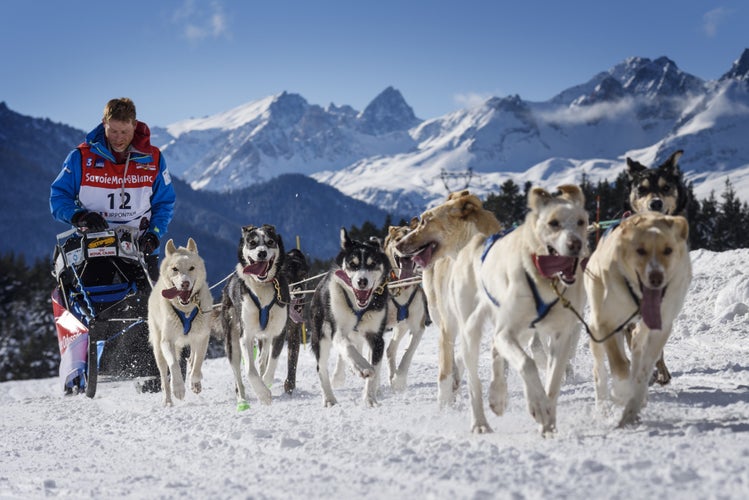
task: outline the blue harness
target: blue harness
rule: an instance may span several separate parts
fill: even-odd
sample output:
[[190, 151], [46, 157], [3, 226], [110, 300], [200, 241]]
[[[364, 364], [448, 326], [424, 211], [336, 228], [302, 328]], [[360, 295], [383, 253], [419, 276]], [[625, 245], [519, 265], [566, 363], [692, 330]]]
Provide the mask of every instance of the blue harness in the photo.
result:
[[273, 299], [269, 304], [263, 307], [260, 304], [259, 298], [255, 295], [252, 292], [248, 287], [247, 289], [248, 293], [250, 297], [258, 309], [259, 311], [259, 323], [262, 331], [265, 329], [268, 323], [269, 319], [269, 314], [272, 307], [276, 304], [278, 299], [277, 294], [274, 294]]
[[391, 300], [395, 306], [397, 310], [397, 321], [399, 322], [405, 320], [409, 317], [409, 308], [419, 289], [417, 286], [412, 293], [408, 300], [405, 304], [400, 304], [396, 301], [394, 297], [391, 297]]
[[[536, 308], [537, 316], [530, 324], [530, 328], [534, 328], [537, 323], [545, 318], [553, 307], [559, 301], [559, 297], [549, 303], [544, 302], [536, 285], [535, 280], [526, 272], [526, 279], [533, 296]], [[483, 263], [488, 253], [492, 247], [497, 241], [511, 232], [516, 228], [516, 226], [487, 237], [484, 243], [484, 247], [481, 256], [481, 262]], [[495, 306], [500, 307], [499, 301], [491, 295], [482, 281], [485, 292], [490, 300]]]
[[185, 336], [190, 332], [192, 325], [193, 321], [196, 317], [198, 313], [200, 308], [197, 306], [188, 314], [178, 309], [172, 305], [172, 308], [180, 320], [183, 327], [183, 332]]

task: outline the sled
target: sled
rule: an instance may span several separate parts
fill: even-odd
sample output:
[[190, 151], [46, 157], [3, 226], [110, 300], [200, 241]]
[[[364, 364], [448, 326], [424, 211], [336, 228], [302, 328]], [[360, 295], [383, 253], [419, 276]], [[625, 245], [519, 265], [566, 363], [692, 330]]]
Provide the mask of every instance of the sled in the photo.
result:
[[74, 229], [58, 234], [54, 256], [52, 273], [59, 284], [52, 293], [52, 304], [61, 357], [59, 375], [65, 395], [83, 392], [91, 399], [96, 393], [99, 374], [113, 378], [132, 378], [157, 374], [151, 348], [148, 341], [147, 318], [147, 301], [152, 287], [144, 259], [137, 246], [138, 229], [124, 226], [93, 233], [82, 233]]

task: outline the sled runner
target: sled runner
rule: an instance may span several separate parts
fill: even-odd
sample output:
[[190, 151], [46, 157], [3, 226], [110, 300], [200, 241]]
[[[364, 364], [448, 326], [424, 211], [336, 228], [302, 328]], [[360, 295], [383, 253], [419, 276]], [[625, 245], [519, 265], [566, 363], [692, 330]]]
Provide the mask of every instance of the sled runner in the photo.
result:
[[74, 229], [58, 234], [52, 272], [58, 283], [52, 294], [52, 304], [61, 356], [60, 379], [66, 394], [84, 391], [89, 398], [95, 396], [99, 374], [119, 378], [129, 378], [154, 375], [156, 369], [151, 348], [148, 341], [147, 318], [147, 303], [151, 285], [144, 260], [137, 243], [138, 229], [124, 226], [93, 233], [81, 233]]

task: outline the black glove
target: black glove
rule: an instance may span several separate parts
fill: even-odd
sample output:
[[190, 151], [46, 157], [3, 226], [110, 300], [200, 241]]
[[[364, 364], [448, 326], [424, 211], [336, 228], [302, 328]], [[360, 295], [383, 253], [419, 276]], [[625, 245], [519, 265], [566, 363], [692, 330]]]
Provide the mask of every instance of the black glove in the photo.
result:
[[82, 229], [84, 228], [92, 232], [103, 231], [109, 227], [107, 222], [99, 212], [94, 212], [83, 210], [74, 214], [70, 222], [77, 227]]
[[159, 239], [154, 233], [148, 232], [141, 236], [138, 241], [139, 247], [142, 253], [146, 256], [151, 255], [155, 250], [159, 248]]

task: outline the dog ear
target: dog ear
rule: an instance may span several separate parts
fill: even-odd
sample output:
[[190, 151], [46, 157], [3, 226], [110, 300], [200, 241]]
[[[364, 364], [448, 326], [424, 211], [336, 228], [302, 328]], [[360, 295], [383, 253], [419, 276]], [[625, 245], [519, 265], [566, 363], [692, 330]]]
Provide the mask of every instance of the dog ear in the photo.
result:
[[647, 169], [647, 167], [638, 162], [631, 159], [632, 158], [626, 157], [627, 167], [625, 171], [628, 176], [630, 180], [634, 179], [635, 175], [636, 174], [643, 171]]
[[341, 227], [340, 234], [340, 245], [342, 250], [344, 250], [350, 247], [352, 243], [351, 239], [349, 237], [345, 228], [346, 227]]
[[196, 243], [193, 238], [189, 237], [187, 244], [187, 250], [194, 253], [197, 253], [197, 247]]
[[176, 247], [174, 243], [173, 239], [169, 239], [166, 244], [165, 247], [165, 251], [167, 256], [171, 255], [172, 254], [176, 251]]
[[253, 225], [246, 225], [241, 228], [243, 234], [246, 233], [250, 232], [256, 229], [257, 229], [257, 227]]
[[688, 222], [686, 218], [682, 216], [673, 216], [669, 218], [673, 226], [675, 231], [679, 238], [685, 241], [688, 241], [689, 231], [689, 227]]
[[417, 217], [412, 217], [412, 218], [409, 223], [409, 228], [411, 229], [415, 229], [419, 224], [419, 218]]
[[677, 150], [662, 164], [658, 168], [673, 174], [676, 175], [679, 173], [678, 162], [684, 151], [682, 150]]
[[575, 204], [580, 206], [584, 206], [585, 202], [584, 194], [579, 186], [571, 184], [567, 184], [556, 187], [561, 194], [561, 197], [569, 200]]
[[539, 208], [545, 205], [552, 199], [552, 195], [547, 191], [540, 187], [533, 187], [528, 196], [528, 207], [531, 211], [535, 211]]

